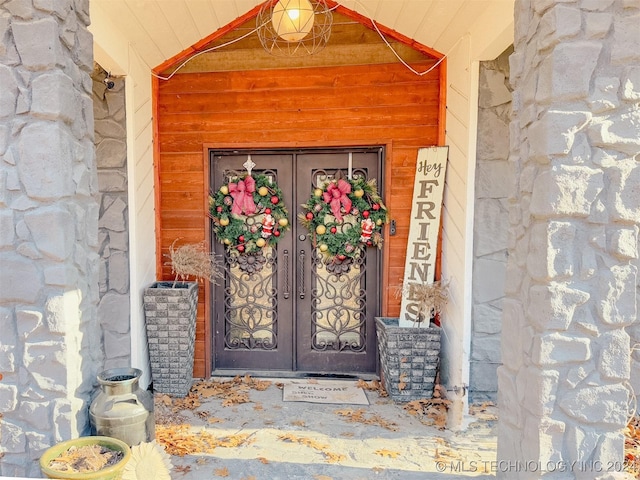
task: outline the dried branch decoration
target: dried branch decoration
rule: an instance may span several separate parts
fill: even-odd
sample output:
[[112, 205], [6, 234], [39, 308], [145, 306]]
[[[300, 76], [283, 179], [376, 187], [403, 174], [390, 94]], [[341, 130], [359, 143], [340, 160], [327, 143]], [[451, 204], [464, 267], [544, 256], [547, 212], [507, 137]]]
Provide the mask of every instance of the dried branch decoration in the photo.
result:
[[418, 306], [417, 313], [418, 323], [430, 319], [437, 314], [441, 313], [448, 302], [449, 294], [449, 281], [436, 281], [430, 284], [405, 283], [395, 287], [395, 298], [399, 298], [403, 296], [415, 302]]
[[217, 284], [217, 279], [223, 278], [222, 269], [219, 259], [212, 253], [207, 251], [203, 242], [195, 244], [185, 244], [175, 249], [175, 244], [180, 239], [176, 239], [169, 248], [169, 254], [165, 254], [170, 260], [164, 264], [172, 267], [172, 273], [176, 276], [175, 281], [184, 280], [191, 276], [201, 280], [206, 279]]

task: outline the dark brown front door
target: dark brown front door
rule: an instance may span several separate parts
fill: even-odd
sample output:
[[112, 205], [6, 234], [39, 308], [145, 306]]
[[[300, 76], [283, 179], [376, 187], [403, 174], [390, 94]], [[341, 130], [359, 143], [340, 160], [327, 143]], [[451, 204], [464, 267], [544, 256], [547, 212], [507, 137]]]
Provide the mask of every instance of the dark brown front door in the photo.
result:
[[379, 309], [380, 254], [376, 248], [368, 248], [365, 254], [352, 263], [348, 271], [337, 272], [326, 265], [320, 253], [312, 248], [309, 233], [297, 220], [297, 215], [315, 188], [338, 176], [360, 176], [377, 179], [380, 187], [382, 148], [367, 149], [260, 152], [239, 152], [211, 151], [211, 187], [216, 189], [227, 182], [230, 174], [242, 172], [249, 153], [255, 165], [253, 172], [265, 174], [278, 183], [288, 208], [291, 228], [280, 240], [276, 248], [265, 250], [264, 264], [256, 271], [239, 264], [238, 258], [226, 254], [222, 245], [215, 242], [214, 251], [225, 258], [225, 279], [213, 289], [213, 370], [293, 371], [315, 373], [343, 373], [374, 372], [376, 365], [374, 319]]

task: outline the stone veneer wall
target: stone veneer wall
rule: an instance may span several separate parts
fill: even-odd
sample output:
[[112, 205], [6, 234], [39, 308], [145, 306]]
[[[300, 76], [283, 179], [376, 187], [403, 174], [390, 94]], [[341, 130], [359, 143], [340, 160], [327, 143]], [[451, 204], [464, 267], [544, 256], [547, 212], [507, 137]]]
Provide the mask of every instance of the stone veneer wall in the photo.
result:
[[98, 233], [100, 261], [99, 280], [99, 292], [100, 296], [98, 315], [103, 333], [104, 369], [127, 367], [131, 365], [130, 312], [129, 247], [127, 176], [126, 118], [125, 111], [125, 78], [111, 78], [115, 85], [112, 89], [107, 89], [103, 81], [107, 73], [100, 67], [96, 65], [93, 72], [93, 107], [95, 122], [95, 139], [98, 176], [100, 212]]
[[508, 165], [509, 149], [509, 127], [512, 95], [509, 83], [509, 56], [514, 50], [510, 47], [495, 60], [480, 63], [478, 107], [478, 128], [475, 193], [473, 295], [472, 330], [470, 368], [470, 402], [497, 400], [497, 369], [501, 362], [500, 348], [502, 305], [504, 294], [504, 279], [507, 261], [508, 203], [509, 184], [513, 182]]
[[0, 371], [0, 476], [41, 476], [37, 461], [43, 451], [55, 442], [75, 437], [88, 431], [88, 403], [102, 359], [97, 311], [98, 291], [98, 187], [93, 138], [93, 116], [91, 71], [93, 67], [92, 37], [87, 28], [89, 20], [89, 0], [62, 1], [23, 0], [0, 3]]
[[[640, 215], [640, 34], [640, 3], [636, 0], [577, 0], [569, 2], [517, 0], [515, 6], [515, 52], [510, 59], [514, 117], [510, 129], [514, 189], [510, 194], [510, 230], [506, 288], [507, 298], [503, 301], [502, 365], [499, 369], [499, 406], [498, 461], [511, 461], [499, 476], [510, 479], [567, 478], [612, 478], [604, 469], [622, 465], [625, 427], [629, 410], [630, 340], [627, 330], [637, 330], [637, 313], [637, 268]], [[543, 471], [566, 465], [565, 472], [526, 471], [516, 463], [531, 462]], [[570, 468], [573, 461], [583, 462], [584, 470]]]

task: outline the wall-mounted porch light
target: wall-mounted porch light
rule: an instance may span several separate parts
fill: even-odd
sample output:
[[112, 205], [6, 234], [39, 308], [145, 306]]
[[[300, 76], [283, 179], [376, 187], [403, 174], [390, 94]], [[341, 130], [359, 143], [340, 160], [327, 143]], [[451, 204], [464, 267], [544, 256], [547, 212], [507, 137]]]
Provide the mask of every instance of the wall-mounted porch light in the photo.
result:
[[324, 0], [268, 0], [261, 8], [256, 18], [257, 26], [257, 33], [262, 45], [268, 53], [277, 56], [288, 56], [295, 57], [311, 55], [320, 51], [326, 44], [331, 33], [332, 15], [331, 11]]

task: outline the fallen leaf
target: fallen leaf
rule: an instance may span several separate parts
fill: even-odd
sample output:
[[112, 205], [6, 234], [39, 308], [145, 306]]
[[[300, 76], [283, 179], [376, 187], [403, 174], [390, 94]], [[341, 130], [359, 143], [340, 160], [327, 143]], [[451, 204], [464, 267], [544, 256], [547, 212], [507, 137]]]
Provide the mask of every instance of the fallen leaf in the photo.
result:
[[247, 393], [243, 392], [240, 392], [228, 395], [227, 395], [223, 402], [222, 401], [222, 406], [230, 406], [250, 402], [249, 397]]
[[283, 435], [279, 435], [278, 439], [285, 442], [289, 442], [301, 444], [320, 451], [325, 451], [329, 446], [321, 443], [320, 443], [314, 439], [306, 437], [299, 437], [291, 433], [288, 433]]
[[434, 387], [434, 392], [433, 390], [432, 398], [446, 398], [446, 390], [443, 385], [437, 384]]
[[201, 397], [206, 398], [214, 397], [219, 395], [219, 392], [218, 392], [214, 390], [209, 389], [205, 390], [202, 390], [200, 393]]
[[394, 422], [388, 421], [378, 415], [372, 414], [368, 416], [365, 415], [365, 410], [363, 409], [354, 410], [350, 409], [336, 410], [335, 413], [344, 418], [347, 422], [354, 423], [360, 423], [368, 425], [376, 425], [395, 432], [397, 430], [397, 426]]
[[259, 380], [252, 378], [246, 383], [253, 389], [259, 391], [263, 391], [269, 388], [269, 387], [272, 383], [271, 381], [261, 380]]
[[214, 449], [215, 438], [210, 434], [197, 434], [191, 431], [188, 425], [156, 425], [156, 440], [165, 447], [165, 450], [171, 455], [183, 456], [188, 454], [201, 453], [211, 453]]
[[248, 375], [243, 377], [237, 376], [231, 380], [222, 382], [216, 381], [201, 381], [196, 383], [192, 388], [189, 396], [197, 399], [202, 398], [210, 398], [215, 397], [223, 399], [223, 406], [230, 406], [250, 402], [248, 392], [253, 389], [261, 391], [266, 389], [271, 385], [271, 381], [257, 380]]
[[380, 397], [387, 397], [388, 394], [381, 383], [377, 380], [372, 380], [371, 382], [367, 382], [361, 379], [359, 379], [356, 386], [364, 389], [370, 391], [376, 391]]
[[174, 465], [173, 470], [184, 475], [189, 472], [191, 471], [191, 467], [189, 465], [185, 465], [183, 466], [175, 466]]
[[175, 425], [187, 422], [188, 420], [182, 411], [173, 408], [173, 404], [171, 399], [168, 395], [156, 394], [154, 396], [154, 409], [155, 423], [158, 425]]
[[209, 417], [206, 421], [210, 424], [222, 423], [226, 420], [220, 418], [214, 417]]
[[403, 373], [400, 375], [398, 387], [399, 391], [403, 391], [407, 386], [406, 380], [408, 380], [408, 377], [406, 373]]
[[415, 415], [419, 417], [420, 421], [426, 425], [435, 426], [441, 430], [446, 429], [447, 417], [447, 412], [451, 401], [444, 398], [436, 397], [429, 399], [423, 399], [407, 402], [403, 408], [411, 415]]
[[[335, 413], [342, 416], [353, 416], [354, 414], [354, 410], [350, 409], [344, 409], [340, 410], [336, 410]], [[358, 411], [363, 412], [364, 412], [363, 408]]]
[[302, 420], [295, 420], [290, 423], [294, 426], [303, 427], [307, 426], [306, 425], [306, 423]]
[[625, 454], [624, 471], [630, 474], [635, 478], [640, 478], [640, 415], [636, 415], [631, 418], [625, 431], [625, 447], [624, 445]]
[[262, 404], [257, 403], [259, 404], [255, 404], [253, 408], [256, 411], [263, 411], [264, 409], [262, 405]]
[[204, 465], [208, 463], [208, 459], [204, 457], [199, 457], [196, 461], [197, 464], [200, 465]]
[[189, 425], [156, 425], [156, 440], [165, 447], [165, 450], [171, 455], [183, 456], [189, 454], [208, 453], [212, 453], [216, 447], [229, 448], [236, 447], [244, 444], [248, 441], [249, 435], [245, 434], [234, 435], [221, 438], [217, 438], [209, 432], [203, 429], [199, 431], [192, 431]]
[[337, 463], [342, 461], [346, 459], [344, 455], [332, 452], [327, 451], [323, 451], [324, 457], [325, 455], [325, 460], [330, 463]]
[[358, 379], [356, 386], [356, 387], [365, 389], [366, 390], [371, 390], [369, 383], [362, 379]]
[[248, 434], [237, 434], [221, 438], [216, 440], [216, 446], [227, 448], [231, 448], [240, 446], [247, 443], [249, 436]]
[[192, 391], [185, 397], [173, 399], [173, 408], [174, 412], [187, 409], [194, 410], [201, 405], [200, 399], [197, 394]]
[[333, 480], [333, 477], [331, 477], [323, 475], [314, 475], [314, 480]]
[[397, 458], [400, 454], [399, 452], [387, 450], [388, 449], [382, 449], [375, 451], [376, 454], [385, 457], [393, 458]]
[[228, 477], [229, 475], [229, 471], [227, 467], [223, 467], [223, 468], [216, 469], [214, 470], [214, 474], [219, 477]]
[[258, 460], [263, 464], [268, 464], [270, 463], [269, 460], [264, 457], [258, 457]]

